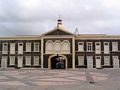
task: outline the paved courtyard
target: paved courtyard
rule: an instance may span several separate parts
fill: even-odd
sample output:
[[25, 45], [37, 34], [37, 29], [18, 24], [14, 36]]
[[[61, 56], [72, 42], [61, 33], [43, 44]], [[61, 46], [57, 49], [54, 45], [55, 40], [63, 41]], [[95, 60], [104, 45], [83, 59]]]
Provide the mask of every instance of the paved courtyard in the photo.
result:
[[0, 90], [120, 90], [120, 70], [112, 69], [107, 69], [95, 70], [97, 69], [91, 70], [84, 69], [74, 70], [49, 70], [31, 69], [22, 69], [18, 70], [12, 69], [14, 70], [9, 69], [11, 70], [0, 70]]

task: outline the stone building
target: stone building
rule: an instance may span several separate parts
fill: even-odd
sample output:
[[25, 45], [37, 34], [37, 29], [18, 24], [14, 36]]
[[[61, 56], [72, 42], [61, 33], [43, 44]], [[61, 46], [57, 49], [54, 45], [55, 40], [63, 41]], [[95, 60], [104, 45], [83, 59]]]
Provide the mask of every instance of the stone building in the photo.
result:
[[43, 68], [52, 69], [66, 69], [73, 68], [71, 69], [80, 68], [86, 68], [90, 69], [95, 68], [119, 68], [120, 48], [120, 37], [119, 35], [115, 35], [95, 34], [74, 34], [65, 29], [63, 25], [62, 26], [62, 21], [63, 20], [59, 19], [56, 27], [52, 30], [46, 33], [41, 35], [25, 36], [5, 37], [0, 37], [0, 64], [1, 68], [38, 68], [45, 69]]

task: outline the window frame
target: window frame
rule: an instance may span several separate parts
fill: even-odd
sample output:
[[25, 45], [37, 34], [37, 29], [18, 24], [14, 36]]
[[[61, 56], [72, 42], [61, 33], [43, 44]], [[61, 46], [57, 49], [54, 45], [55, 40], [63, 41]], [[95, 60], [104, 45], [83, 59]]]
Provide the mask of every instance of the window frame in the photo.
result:
[[[84, 42], [78, 42], [78, 50], [80, 52], [84, 52]], [[79, 45], [81, 43], [83, 45]], [[82, 48], [82, 49], [81, 50], [81, 48]]]

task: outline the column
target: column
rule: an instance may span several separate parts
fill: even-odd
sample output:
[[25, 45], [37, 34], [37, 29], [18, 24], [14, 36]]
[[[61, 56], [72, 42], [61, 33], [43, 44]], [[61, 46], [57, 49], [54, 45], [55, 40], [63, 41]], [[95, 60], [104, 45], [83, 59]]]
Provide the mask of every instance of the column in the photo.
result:
[[75, 38], [73, 36], [72, 41], [72, 68], [75, 69]]
[[43, 36], [41, 39], [41, 69], [43, 69]]

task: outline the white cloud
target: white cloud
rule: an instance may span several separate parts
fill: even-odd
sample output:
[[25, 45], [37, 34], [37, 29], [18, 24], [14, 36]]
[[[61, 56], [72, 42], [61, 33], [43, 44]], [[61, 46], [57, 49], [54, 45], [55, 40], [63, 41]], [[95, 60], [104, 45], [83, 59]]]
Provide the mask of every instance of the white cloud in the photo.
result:
[[118, 32], [120, 28], [120, 7], [119, 5], [120, 1], [118, 0], [0, 0], [0, 31], [1, 31], [0, 35], [7, 35], [26, 34], [37, 34], [46, 31], [50, 30], [55, 27], [58, 16], [60, 13], [62, 16], [63, 22], [65, 26], [66, 27], [67, 27], [69, 31], [74, 32], [76, 26], [79, 27], [80, 31], [80, 33], [97, 33], [120, 34]]

